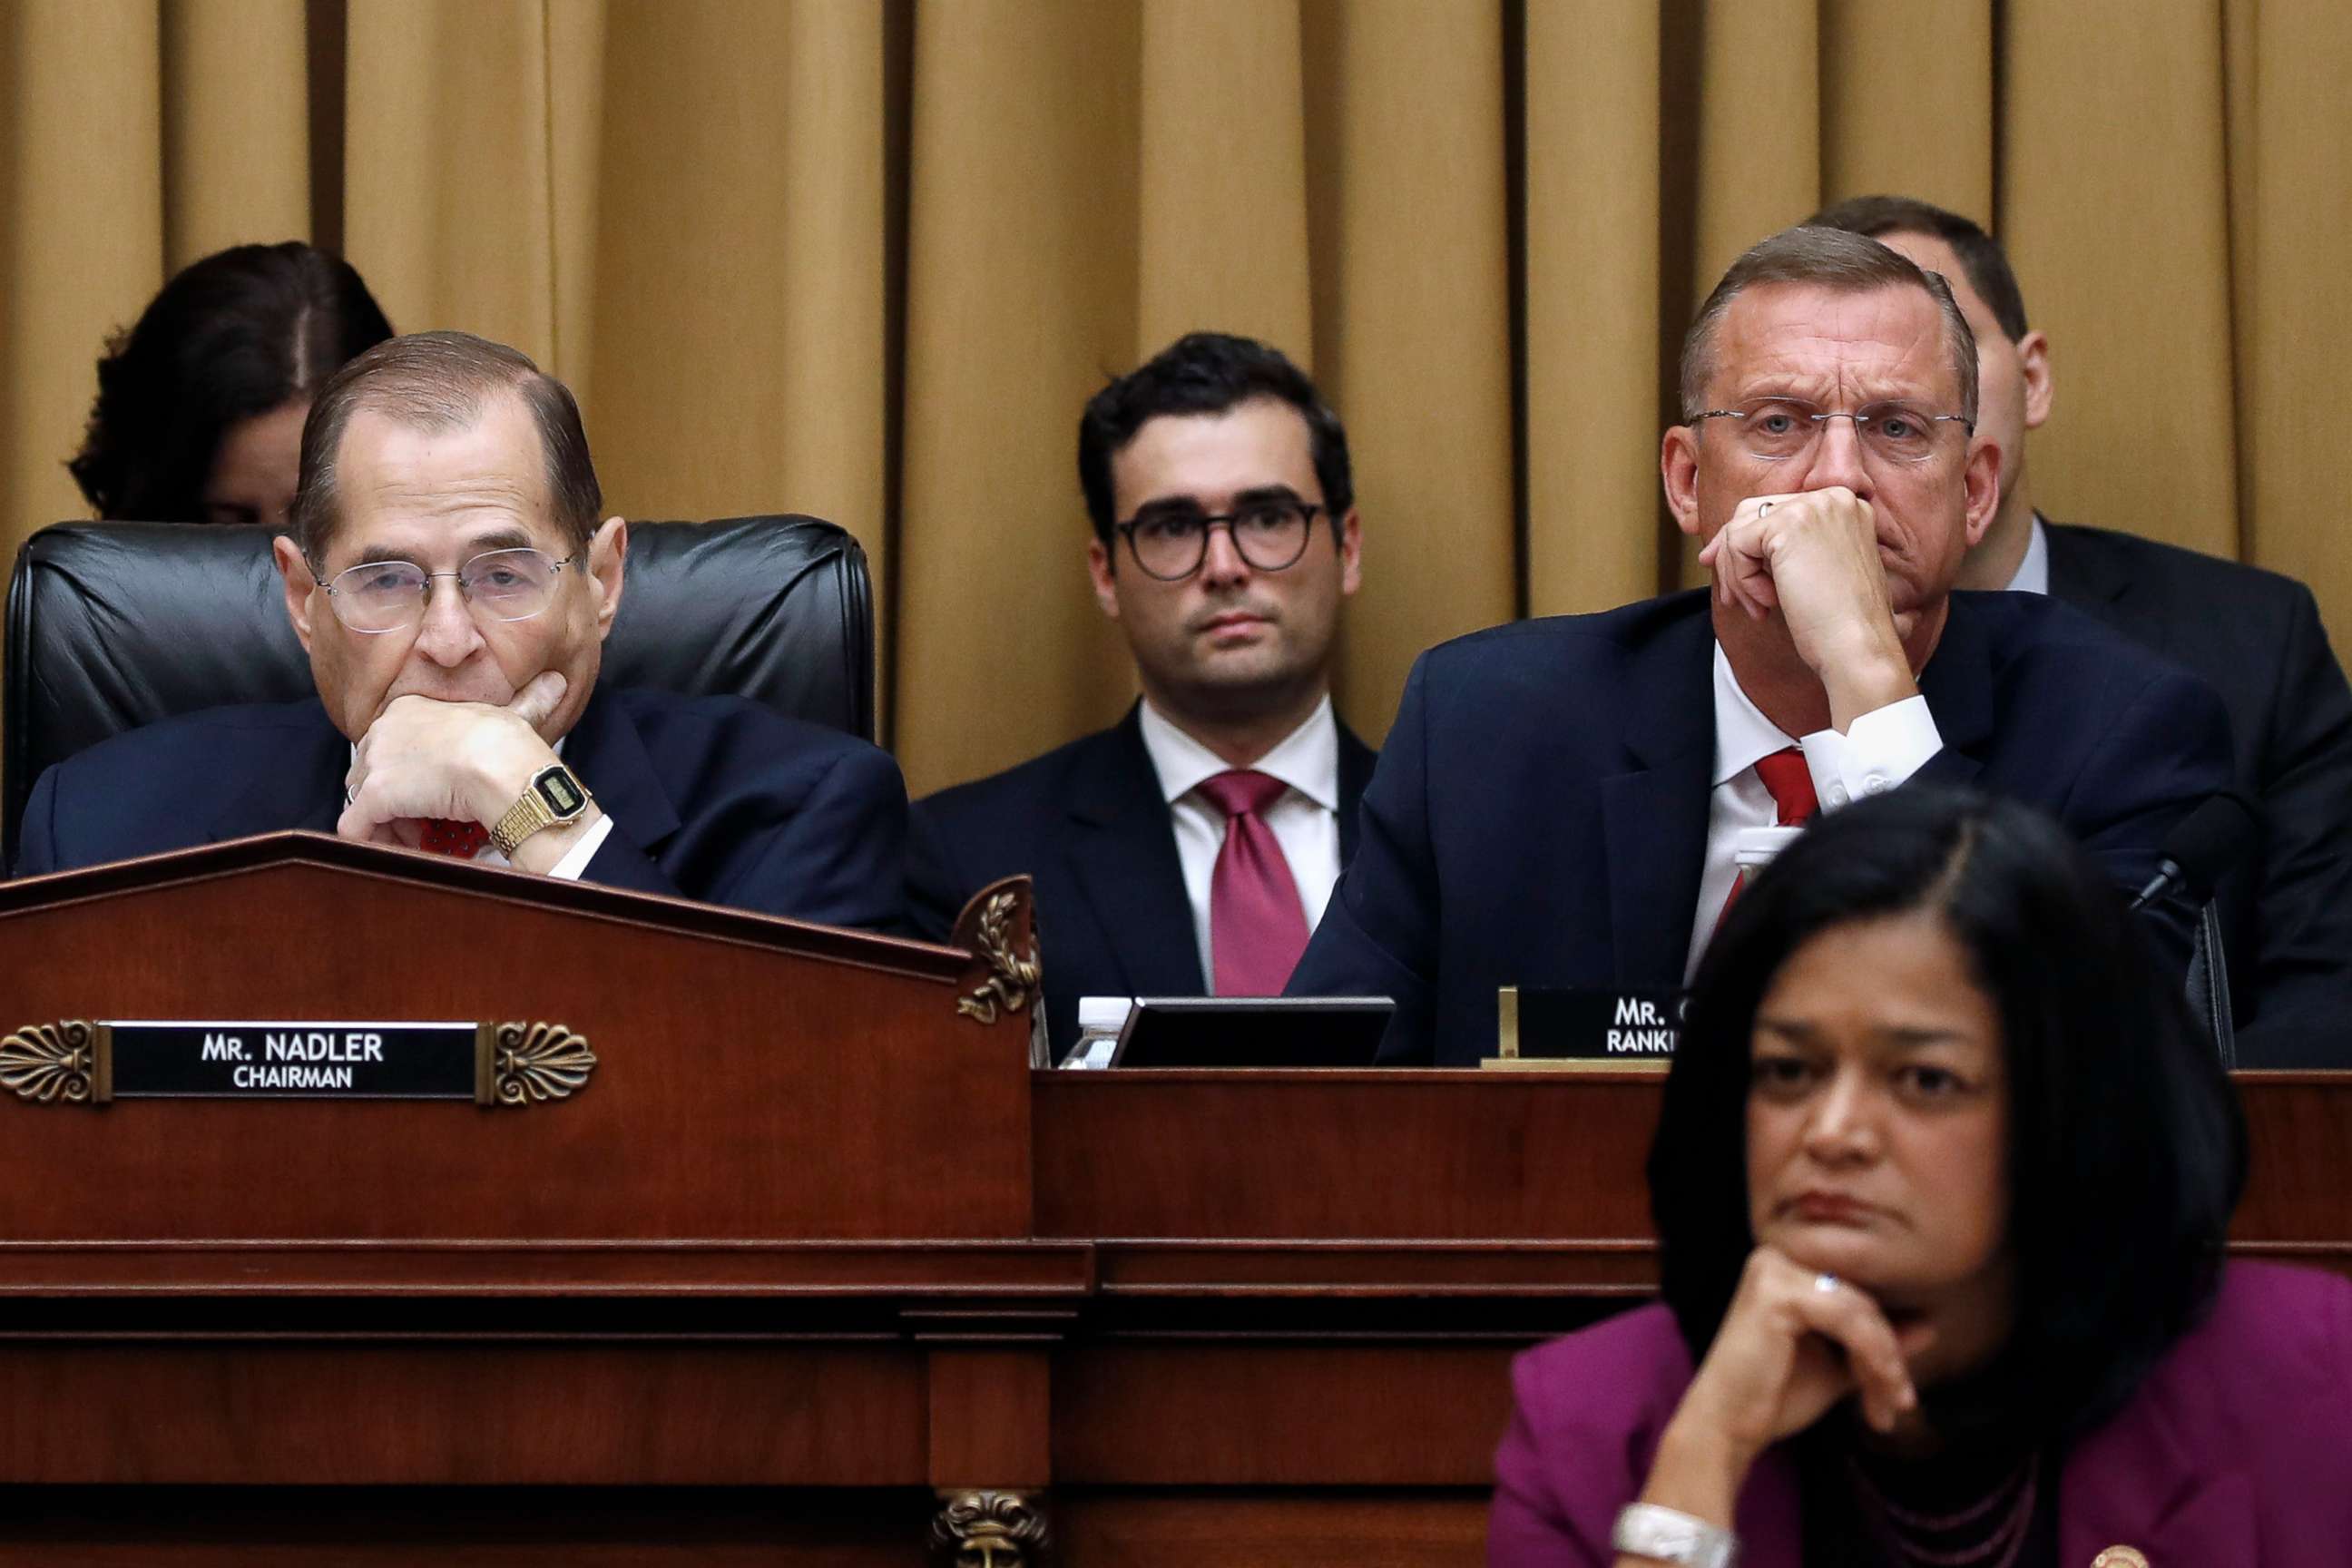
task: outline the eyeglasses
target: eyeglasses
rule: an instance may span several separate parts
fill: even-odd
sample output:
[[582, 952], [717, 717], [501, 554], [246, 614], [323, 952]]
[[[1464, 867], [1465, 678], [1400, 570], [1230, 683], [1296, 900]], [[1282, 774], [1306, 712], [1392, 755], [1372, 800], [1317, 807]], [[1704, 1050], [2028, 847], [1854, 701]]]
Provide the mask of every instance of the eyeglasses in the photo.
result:
[[1824, 411], [1808, 401], [1790, 398], [1759, 398], [1728, 409], [1706, 411], [1692, 416], [1691, 424], [1717, 418], [1736, 421], [1741, 447], [1759, 458], [1777, 463], [1802, 457], [1813, 450], [1828, 420], [1850, 419], [1866, 453], [1893, 464], [1917, 464], [1935, 455], [1938, 424], [1958, 422], [1972, 434], [1974, 422], [1963, 415], [1929, 413], [1899, 401], [1875, 402], [1853, 412]]
[[349, 568], [330, 580], [313, 577], [327, 593], [337, 618], [353, 631], [373, 635], [405, 629], [423, 621], [435, 578], [454, 577], [465, 603], [478, 621], [513, 622], [530, 619], [544, 612], [551, 602], [559, 573], [583, 560], [579, 553], [560, 560], [533, 548], [513, 548], [488, 552], [469, 559], [455, 573], [429, 573], [413, 562], [398, 561], [366, 563]]
[[1177, 507], [1117, 524], [1140, 570], [1156, 579], [1173, 582], [1187, 579], [1199, 571], [1205, 561], [1211, 532], [1219, 526], [1225, 527], [1234, 549], [1245, 564], [1259, 572], [1279, 572], [1296, 563], [1306, 551], [1315, 513], [1325, 509], [1318, 504], [1288, 500], [1253, 502], [1227, 514], [1208, 514]]

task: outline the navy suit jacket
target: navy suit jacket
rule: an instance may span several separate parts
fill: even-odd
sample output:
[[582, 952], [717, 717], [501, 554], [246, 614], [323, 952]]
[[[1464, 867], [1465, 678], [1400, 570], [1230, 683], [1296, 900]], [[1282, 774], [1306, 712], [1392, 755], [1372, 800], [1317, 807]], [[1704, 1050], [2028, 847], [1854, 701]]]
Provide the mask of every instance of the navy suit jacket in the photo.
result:
[[[1417, 661], [1362, 807], [1362, 842], [1288, 986], [1293, 994], [1387, 994], [1400, 1005], [1381, 1050], [1383, 1061], [1468, 1065], [1495, 1053], [1499, 986], [1680, 986], [1684, 978], [1704, 861], [1714, 749], [1709, 598], [1697, 590], [1592, 616], [1517, 622], [1441, 645]], [[1954, 594], [1945, 634], [1919, 681], [1945, 745], [1915, 778], [2018, 798], [2063, 822], [2123, 884], [2136, 889], [2154, 875], [2165, 832], [2229, 780], [2229, 728], [2219, 697], [2200, 682], [2056, 603], [2025, 595]], [[2186, 919], [2168, 909], [2154, 922], [2184, 970], [2189, 944]]]
[[2352, 689], [2331, 649], [2310, 589], [2292, 578], [2123, 533], [2048, 522], [2050, 593], [2205, 679], [2221, 695], [2231, 718], [2236, 786], [2256, 803], [2263, 834], [2219, 887], [2242, 1066], [2352, 1066], [2342, 1021], [2352, 1008]]
[[[1170, 811], [1141, 734], [1139, 708], [1118, 723], [1003, 773], [929, 795], [912, 808], [908, 904], [919, 932], [943, 941], [963, 906], [980, 889], [1003, 877], [1025, 873], [1034, 879], [1049, 1033], [1058, 1058], [1077, 1037], [1076, 1004], [1083, 995], [1197, 995], [1207, 991]], [[1376, 755], [1343, 724], [1339, 727], [1339, 822], [1342, 866], [1355, 848], [1359, 804]]]
[[[835, 925], [885, 927], [898, 921], [907, 803], [894, 760], [868, 743], [733, 697], [685, 698], [651, 690], [597, 689], [565, 741], [563, 757], [615, 825], [584, 872], [588, 881]], [[288, 704], [216, 708], [121, 733], [47, 770], [35, 786], [24, 821], [17, 872], [30, 875], [289, 828], [334, 832], [350, 759], [348, 743], [316, 699]]]

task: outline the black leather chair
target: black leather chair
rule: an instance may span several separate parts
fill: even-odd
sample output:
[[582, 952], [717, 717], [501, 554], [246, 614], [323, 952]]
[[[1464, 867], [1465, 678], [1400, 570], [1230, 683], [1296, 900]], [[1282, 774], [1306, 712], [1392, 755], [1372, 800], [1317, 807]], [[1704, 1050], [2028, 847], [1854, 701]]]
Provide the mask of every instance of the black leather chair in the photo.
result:
[[[78, 522], [55, 524], [32, 536], [19, 552], [7, 595], [4, 707], [0, 705], [0, 868], [13, 863], [19, 821], [34, 784], [45, 768], [112, 734], [168, 716], [220, 704], [294, 700], [315, 691], [307, 659], [288, 624], [268, 528]], [[835, 525], [803, 516], [764, 516], [709, 521], [633, 525], [625, 588], [599, 680], [696, 695], [730, 692], [870, 741], [874, 732], [874, 625], [866, 560], [856, 539]]]

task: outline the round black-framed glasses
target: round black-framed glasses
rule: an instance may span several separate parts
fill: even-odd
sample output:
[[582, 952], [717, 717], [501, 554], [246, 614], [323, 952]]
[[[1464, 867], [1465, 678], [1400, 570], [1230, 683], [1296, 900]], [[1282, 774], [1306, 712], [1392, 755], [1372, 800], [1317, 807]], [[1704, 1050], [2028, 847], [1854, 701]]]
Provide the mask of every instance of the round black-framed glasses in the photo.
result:
[[1205, 562], [1210, 536], [1215, 528], [1223, 527], [1242, 561], [1255, 571], [1272, 573], [1286, 570], [1305, 555], [1316, 514], [1328, 510], [1322, 504], [1287, 499], [1251, 502], [1225, 514], [1208, 514], [1180, 506], [1140, 515], [1114, 526], [1124, 536], [1139, 569], [1159, 581], [1181, 582], [1198, 573]]

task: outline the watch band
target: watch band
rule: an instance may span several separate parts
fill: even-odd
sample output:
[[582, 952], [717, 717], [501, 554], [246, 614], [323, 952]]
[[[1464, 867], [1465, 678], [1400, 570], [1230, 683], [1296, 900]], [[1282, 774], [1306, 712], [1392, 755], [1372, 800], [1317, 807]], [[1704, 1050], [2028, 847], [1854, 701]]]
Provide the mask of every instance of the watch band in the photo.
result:
[[1692, 1516], [1653, 1504], [1636, 1502], [1624, 1506], [1616, 1518], [1611, 1543], [1615, 1551], [1693, 1568], [1733, 1568], [1739, 1552], [1737, 1535]]
[[543, 769], [533, 777], [518, 800], [488, 830], [491, 845], [510, 861], [522, 842], [540, 831], [575, 819], [584, 813], [593, 798], [568, 768], [558, 763]]

